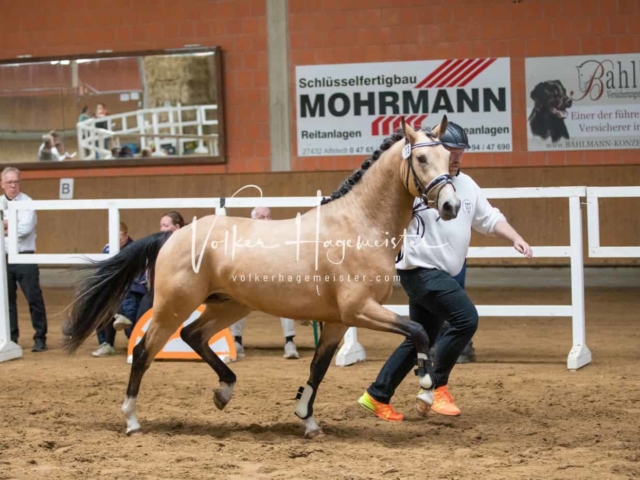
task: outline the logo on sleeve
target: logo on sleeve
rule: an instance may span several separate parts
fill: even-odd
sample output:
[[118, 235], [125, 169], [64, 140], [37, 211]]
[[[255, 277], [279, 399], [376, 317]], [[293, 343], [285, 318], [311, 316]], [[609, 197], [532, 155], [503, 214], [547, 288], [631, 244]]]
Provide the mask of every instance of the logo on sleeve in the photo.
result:
[[465, 199], [463, 202], [463, 208], [466, 212], [467, 214], [471, 214], [472, 210], [472, 204], [470, 200], [469, 199]]

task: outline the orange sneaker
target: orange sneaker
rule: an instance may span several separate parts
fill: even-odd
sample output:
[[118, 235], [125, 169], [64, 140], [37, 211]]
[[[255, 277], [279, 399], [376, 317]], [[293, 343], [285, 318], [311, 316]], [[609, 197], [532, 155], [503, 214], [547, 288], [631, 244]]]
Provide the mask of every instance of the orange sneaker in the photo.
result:
[[403, 414], [396, 412], [390, 404], [386, 404], [379, 402], [374, 399], [365, 391], [363, 395], [358, 399], [358, 404], [366, 410], [384, 420], [392, 422], [401, 422], [403, 419]]
[[449, 416], [458, 416], [461, 414], [461, 410], [455, 405], [452, 395], [448, 391], [447, 386], [438, 387], [434, 392], [434, 398], [433, 403], [431, 406], [431, 410], [439, 414]]

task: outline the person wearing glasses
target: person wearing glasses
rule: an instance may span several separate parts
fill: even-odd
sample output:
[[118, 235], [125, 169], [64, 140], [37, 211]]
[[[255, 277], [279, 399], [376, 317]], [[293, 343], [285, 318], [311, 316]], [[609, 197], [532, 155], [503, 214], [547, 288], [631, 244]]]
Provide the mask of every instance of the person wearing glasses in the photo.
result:
[[[35, 331], [32, 352], [43, 352], [47, 350], [47, 319], [45, 305], [39, 281], [39, 268], [37, 264], [7, 264], [7, 271], [10, 325], [10, 335], [13, 342], [18, 344], [19, 334], [17, 303], [17, 286], [19, 285], [25, 296], [29, 305], [32, 325]], [[19, 210], [17, 226], [18, 248], [18, 253], [25, 254], [34, 254], [36, 249], [36, 232], [37, 216], [34, 210]], [[31, 201], [30, 197], [21, 191], [21, 172], [17, 168], [7, 167], [2, 171], [1, 180], [2, 187], [7, 201]], [[5, 240], [5, 253], [8, 253], [8, 211], [3, 211], [3, 217]]]

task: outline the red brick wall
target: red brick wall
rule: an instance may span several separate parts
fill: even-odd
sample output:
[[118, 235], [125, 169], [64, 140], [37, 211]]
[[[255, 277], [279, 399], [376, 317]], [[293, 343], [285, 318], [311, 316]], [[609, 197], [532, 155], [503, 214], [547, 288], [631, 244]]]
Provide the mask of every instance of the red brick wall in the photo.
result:
[[[223, 49], [224, 85], [228, 164], [222, 166], [156, 167], [102, 171], [100, 175], [208, 173], [268, 171], [270, 167], [270, 147], [269, 143], [267, 51], [265, 0], [185, 0], [179, 1], [157, 0], [47, 0], [0, 0], [0, 58], [5, 59], [27, 54], [38, 56], [53, 56], [95, 52], [101, 49], [111, 49], [117, 52], [182, 47], [186, 44], [200, 44], [204, 46], [219, 46]], [[56, 176], [80, 176], [95, 175], [95, 171], [78, 170], [63, 172]], [[49, 172], [24, 172], [27, 177], [48, 177], [57, 174]]]
[[[578, 55], [587, 54], [632, 53], [640, 51], [640, 0], [523, 0], [518, 5], [506, 0], [431, 0], [290, 0], [291, 84], [291, 97], [295, 107], [295, 65], [483, 57], [510, 57], [512, 78], [512, 113], [514, 153], [465, 154], [465, 166], [518, 166], [640, 163], [639, 150], [548, 152], [527, 152], [524, 58], [528, 56]], [[302, 170], [355, 168], [363, 161], [362, 157], [293, 158], [294, 169]]]
[[[640, 50], [640, 0], [523, 0], [518, 5], [506, 0], [290, 0], [291, 88], [292, 108], [295, 108], [295, 65], [493, 56], [511, 56], [514, 153], [466, 155], [465, 162], [468, 166], [568, 165], [610, 163], [640, 163], [637, 150], [555, 152], [527, 153], [524, 71], [524, 56], [632, 53]], [[85, 53], [102, 49], [121, 51], [181, 47], [186, 44], [220, 45], [224, 52], [224, 98], [226, 111], [228, 164], [223, 166], [165, 167], [101, 170], [99, 175], [179, 174], [268, 171], [270, 163], [267, 52], [265, 0], [107, 0], [24, 0], [20, 1], [0, 0], [0, 58], [13, 58], [19, 55], [46, 56]], [[362, 161], [361, 157], [294, 158], [294, 170], [352, 169]], [[58, 176], [89, 176], [96, 172], [80, 170], [61, 172]], [[28, 176], [41, 177], [55, 176], [50, 172], [25, 172]], [[295, 153], [295, 109], [292, 133]]]

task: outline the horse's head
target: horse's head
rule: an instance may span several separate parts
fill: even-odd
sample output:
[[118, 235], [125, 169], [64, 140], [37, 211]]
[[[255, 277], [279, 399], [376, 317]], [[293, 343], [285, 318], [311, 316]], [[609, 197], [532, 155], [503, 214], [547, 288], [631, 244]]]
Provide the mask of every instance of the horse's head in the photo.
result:
[[422, 199], [430, 208], [437, 208], [442, 220], [450, 220], [456, 218], [461, 204], [452, 183], [452, 178], [449, 172], [449, 161], [450, 153], [439, 140], [446, 131], [448, 120], [445, 115], [441, 122], [431, 132], [417, 131], [402, 120], [402, 124], [406, 141], [403, 151], [403, 158], [408, 162], [406, 172], [405, 184], [409, 191], [415, 196]]

